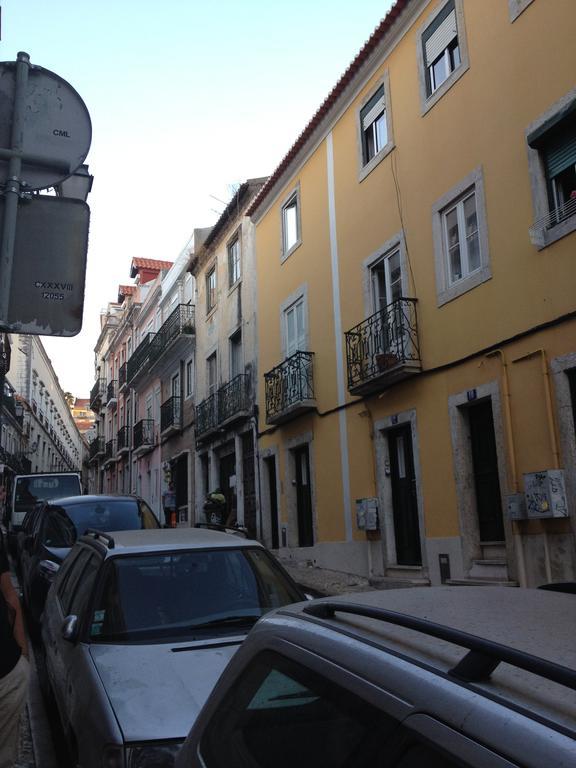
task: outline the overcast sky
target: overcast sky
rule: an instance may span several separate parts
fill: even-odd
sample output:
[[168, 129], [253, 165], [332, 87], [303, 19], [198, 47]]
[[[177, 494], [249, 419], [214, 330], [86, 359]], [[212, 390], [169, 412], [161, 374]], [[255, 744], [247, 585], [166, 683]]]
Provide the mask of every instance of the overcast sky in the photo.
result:
[[80, 397], [87, 397], [94, 382], [93, 350], [99, 333], [99, 311], [116, 299], [118, 284], [130, 284], [130, 260], [136, 256], [174, 261], [195, 227], [211, 226], [224, 206], [215, 199], [229, 200], [231, 184], [271, 173], [389, 8], [392, 0], [293, 0], [288, 4], [257, 0], [206, 2], [185, 0], [0, 0], [2, 10], [1, 61], [13, 61], [20, 50], [30, 54], [31, 62], [51, 70], [69, 82], [84, 99], [92, 118], [93, 138], [87, 161], [95, 178], [90, 200], [91, 220], [83, 330], [77, 337], [66, 339], [43, 338], [62, 387]]

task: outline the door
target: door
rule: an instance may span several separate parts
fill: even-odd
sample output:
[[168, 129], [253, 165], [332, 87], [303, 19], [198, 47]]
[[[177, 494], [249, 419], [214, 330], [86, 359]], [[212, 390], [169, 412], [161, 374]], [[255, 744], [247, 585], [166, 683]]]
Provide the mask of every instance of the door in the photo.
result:
[[312, 506], [309, 466], [309, 449], [307, 444], [293, 451], [295, 466], [296, 492], [297, 512], [298, 546], [303, 547], [313, 546], [314, 542]]
[[[236, 479], [236, 460], [235, 453], [232, 452], [220, 458], [219, 462], [220, 480], [220, 488], [226, 499], [226, 517], [223, 521], [225, 524], [228, 519], [230, 522], [235, 522], [237, 518], [237, 514]], [[231, 478], [235, 478], [234, 479], [231, 486]]]
[[269, 503], [270, 515], [270, 522], [271, 549], [279, 549], [278, 513], [277, 500], [277, 483], [275, 457], [264, 459], [267, 472], [268, 482]]
[[255, 467], [254, 463], [255, 459], [253, 433], [250, 431], [241, 435], [242, 447], [242, 473], [244, 508], [244, 525], [248, 530], [250, 537], [256, 538], [258, 534], [256, 516], [256, 496], [255, 473]]
[[376, 354], [394, 354], [402, 357], [405, 344], [404, 333], [403, 310], [400, 300], [403, 294], [402, 273], [400, 255], [400, 251], [396, 250], [386, 255], [371, 268], [371, 282], [373, 309], [374, 313], [381, 312], [381, 321], [378, 325], [379, 335], [376, 346]]
[[388, 436], [391, 476], [394, 526], [397, 564], [417, 566], [422, 564], [416, 484], [411, 433], [411, 426], [407, 424], [396, 430], [391, 431]]
[[474, 485], [480, 536], [480, 542], [503, 542], [505, 538], [498, 471], [498, 465], [492, 408], [490, 399], [468, 408]]
[[306, 351], [306, 339], [304, 317], [304, 300], [300, 299], [288, 308], [285, 312], [286, 355], [287, 358], [291, 356], [298, 351]]

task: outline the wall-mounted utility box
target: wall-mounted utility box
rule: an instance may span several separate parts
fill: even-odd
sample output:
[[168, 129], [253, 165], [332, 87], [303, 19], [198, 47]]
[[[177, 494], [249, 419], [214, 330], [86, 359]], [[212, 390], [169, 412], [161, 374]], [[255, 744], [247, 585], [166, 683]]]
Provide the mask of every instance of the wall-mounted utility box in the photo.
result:
[[567, 502], [563, 470], [554, 469], [524, 474], [524, 480], [527, 517], [531, 519], [554, 518], [559, 518], [568, 516]]
[[527, 516], [525, 498], [524, 494], [519, 493], [506, 496], [506, 502], [508, 519], [513, 520], [521, 520], [526, 519]]
[[364, 498], [356, 500], [356, 510], [357, 526], [359, 530], [372, 531], [379, 530], [378, 498]]

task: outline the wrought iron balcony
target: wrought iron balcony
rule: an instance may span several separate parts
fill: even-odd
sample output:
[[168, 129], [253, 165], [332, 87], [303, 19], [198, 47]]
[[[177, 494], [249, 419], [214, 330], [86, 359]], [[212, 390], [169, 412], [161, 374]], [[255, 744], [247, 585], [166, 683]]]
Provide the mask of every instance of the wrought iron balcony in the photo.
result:
[[127, 363], [127, 383], [131, 385], [135, 383], [136, 379], [141, 377], [142, 374], [149, 370], [151, 363], [156, 360], [161, 343], [158, 334], [150, 332], [145, 335], [143, 339], [130, 358]]
[[383, 390], [393, 383], [420, 372], [421, 367], [415, 299], [400, 298], [345, 333], [347, 362], [348, 388], [351, 394], [364, 395]]
[[134, 426], [133, 433], [133, 452], [135, 456], [140, 456], [154, 449], [155, 445], [154, 424], [154, 419], [142, 419]]
[[129, 452], [130, 448], [130, 443], [131, 429], [127, 426], [123, 426], [117, 433], [117, 454], [122, 455]]
[[104, 378], [98, 378], [95, 383], [91, 391], [90, 396], [90, 407], [93, 411], [97, 412], [99, 410], [102, 403], [102, 400], [106, 393], [106, 382]]
[[218, 394], [214, 393], [199, 404], [196, 408], [196, 439], [204, 437], [215, 430], [218, 425]]
[[298, 351], [270, 371], [264, 374], [265, 386], [266, 420], [271, 424], [278, 424], [291, 419], [305, 412], [315, 409], [316, 405], [314, 392], [313, 371], [313, 353], [309, 352]]
[[126, 362], [121, 365], [119, 369], [118, 384], [118, 391], [123, 392], [126, 387], [127, 383], [127, 364]]
[[98, 436], [91, 441], [89, 445], [89, 461], [92, 462], [96, 460], [105, 453], [105, 445], [103, 436]]
[[118, 394], [117, 389], [117, 380], [111, 380], [107, 386], [107, 406], [111, 406], [117, 404], [117, 398]]
[[180, 304], [170, 315], [158, 331], [157, 335], [161, 341], [159, 346], [157, 359], [163, 356], [176, 340], [184, 336], [188, 336], [194, 333], [195, 312], [195, 308], [191, 305]]
[[172, 396], [161, 405], [161, 436], [164, 437], [178, 431], [182, 428], [182, 398], [178, 396]]
[[218, 389], [218, 424], [221, 425], [229, 423], [237, 419], [249, 416], [251, 412], [251, 408], [249, 386], [249, 376], [246, 374], [239, 374], [230, 381]]
[[113, 439], [106, 442], [103, 463], [104, 467], [116, 462], [116, 440]]

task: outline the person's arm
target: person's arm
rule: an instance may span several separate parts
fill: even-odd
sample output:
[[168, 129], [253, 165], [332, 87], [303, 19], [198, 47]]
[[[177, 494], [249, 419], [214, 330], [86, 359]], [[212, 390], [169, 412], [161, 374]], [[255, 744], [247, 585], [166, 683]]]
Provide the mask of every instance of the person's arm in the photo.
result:
[[21, 649], [24, 656], [28, 658], [29, 652], [28, 647], [28, 643], [24, 627], [23, 615], [20, 601], [11, 580], [10, 572], [5, 571], [0, 576], [0, 589], [3, 595], [8, 608], [12, 610], [14, 617], [13, 630], [14, 638]]

